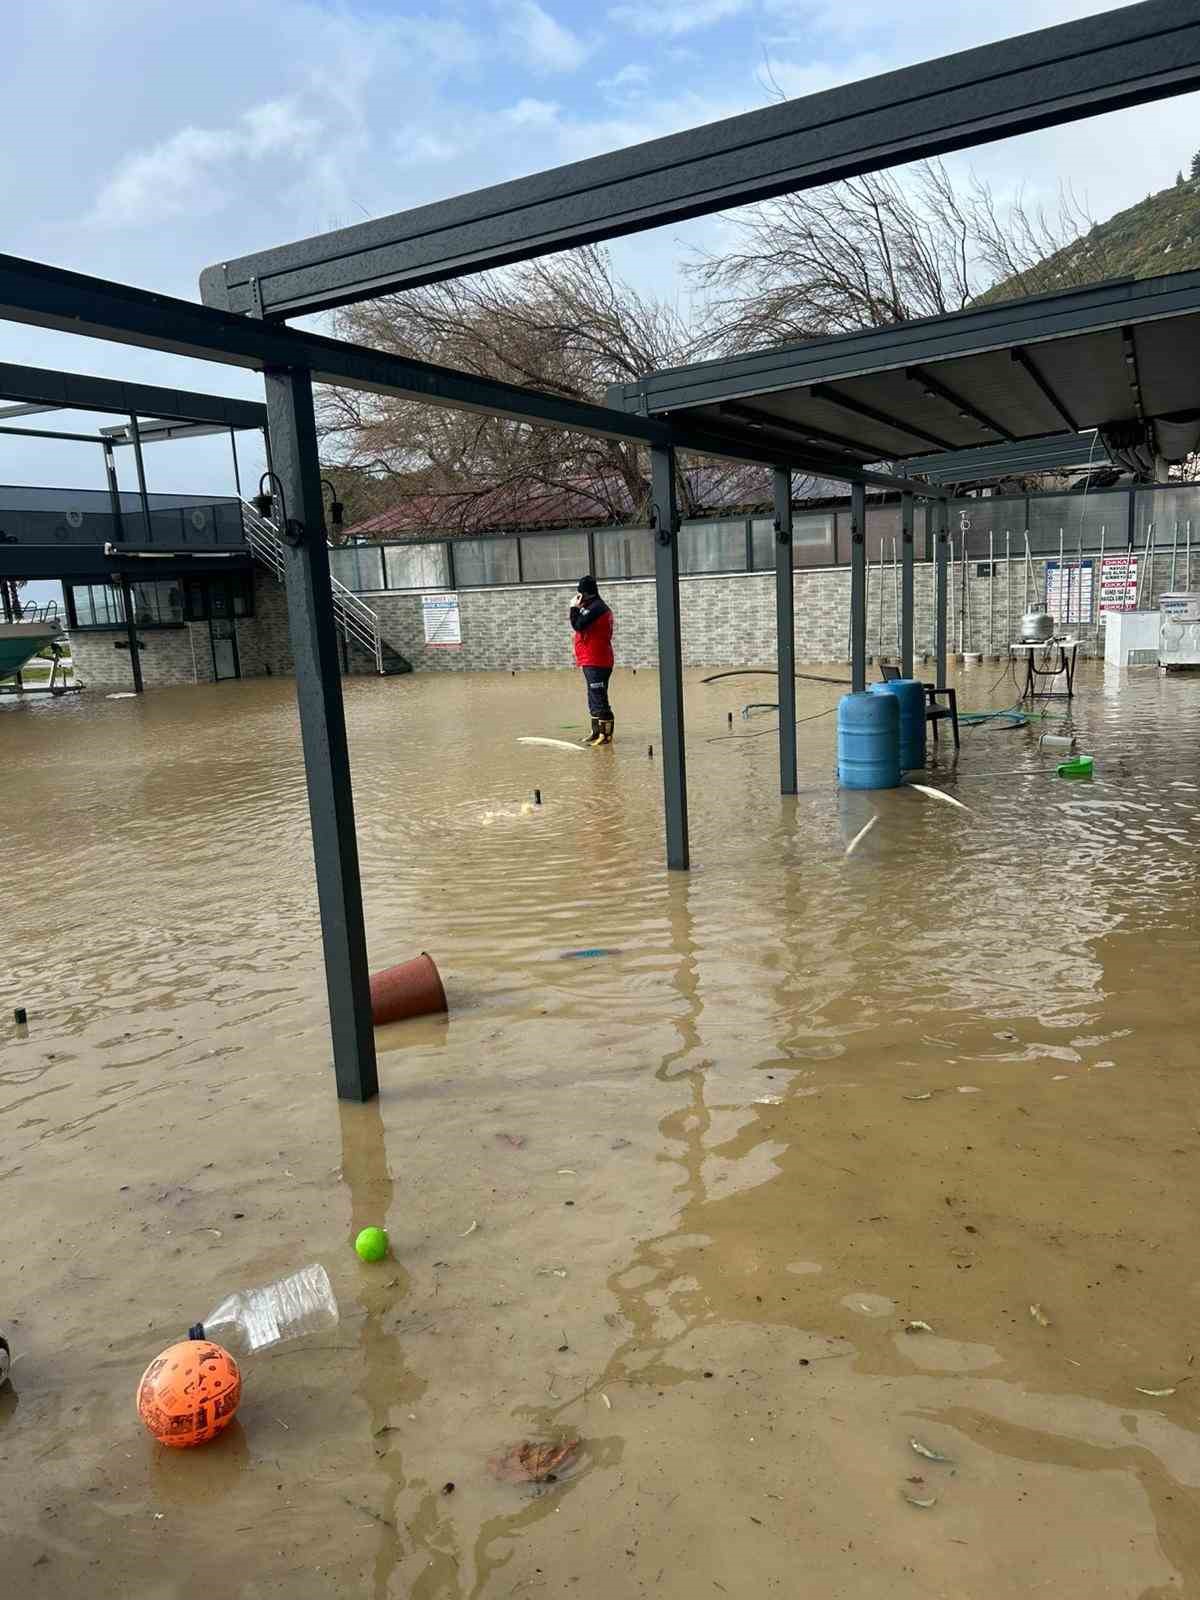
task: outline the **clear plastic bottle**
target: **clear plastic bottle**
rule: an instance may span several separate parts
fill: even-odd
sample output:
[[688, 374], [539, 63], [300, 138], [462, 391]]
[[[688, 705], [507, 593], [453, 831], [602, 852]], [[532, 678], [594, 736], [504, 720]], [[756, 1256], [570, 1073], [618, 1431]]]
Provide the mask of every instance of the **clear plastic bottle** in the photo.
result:
[[328, 1274], [321, 1264], [311, 1264], [285, 1277], [259, 1287], [238, 1291], [220, 1303], [202, 1322], [189, 1329], [189, 1338], [210, 1339], [236, 1356], [257, 1353], [294, 1338], [334, 1328], [339, 1322], [338, 1306]]

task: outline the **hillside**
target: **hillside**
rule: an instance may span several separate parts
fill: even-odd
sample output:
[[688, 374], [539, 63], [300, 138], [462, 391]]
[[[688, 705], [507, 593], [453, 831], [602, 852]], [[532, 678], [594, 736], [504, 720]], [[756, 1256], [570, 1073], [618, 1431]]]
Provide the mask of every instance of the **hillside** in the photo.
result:
[[1022, 295], [1047, 292], [1124, 276], [1143, 278], [1200, 267], [1200, 175], [1174, 185], [1099, 223], [1085, 235], [1020, 276], [1000, 283], [979, 297], [980, 304]]

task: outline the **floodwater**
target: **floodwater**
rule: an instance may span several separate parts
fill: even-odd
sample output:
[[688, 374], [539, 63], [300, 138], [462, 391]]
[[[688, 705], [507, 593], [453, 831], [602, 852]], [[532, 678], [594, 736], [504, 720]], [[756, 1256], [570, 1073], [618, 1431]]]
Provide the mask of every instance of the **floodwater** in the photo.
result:
[[[1200, 1594], [1200, 1285], [1195, 1243], [1200, 1164], [1196, 880], [1200, 827], [1200, 681], [1085, 666], [1072, 713], [1094, 780], [1059, 780], [1032, 731], [974, 727], [929, 778], [970, 812], [909, 791], [839, 797], [831, 779], [835, 687], [799, 684], [801, 794], [780, 800], [771, 720], [738, 712], [775, 691], [770, 677], [687, 682], [693, 873], [664, 872], [655, 675], [616, 674], [617, 746], [580, 753], [517, 744], [517, 736], [579, 737], [582, 694], [573, 673], [353, 680], [346, 684], [371, 959], [379, 967], [427, 948], [446, 976], [452, 1016], [380, 1030], [381, 1099], [339, 1107], [330, 1071], [304, 786], [291, 684], [271, 681], [0, 706], [4, 1010], [0, 1028], [0, 1320], [17, 1360], [0, 1400], [0, 1515], [5, 1595], [187, 1600], [696, 1596], [1128, 1599]], [[328, 1265], [342, 1306], [337, 1332], [247, 1360], [240, 1418], [215, 1445], [172, 1453], [141, 1432], [132, 1401], [142, 1367], [228, 1292], [312, 1260]], [[523, 1439], [578, 1446], [551, 1484], [507, 1483], [488, 1464]], [[963, 707], [1010, 704], [1014, 688], [986, 665], [959, 678]], [[364, 1267], [350, 1241], [374, 1222], [389, 1228], [394, 1258]]]

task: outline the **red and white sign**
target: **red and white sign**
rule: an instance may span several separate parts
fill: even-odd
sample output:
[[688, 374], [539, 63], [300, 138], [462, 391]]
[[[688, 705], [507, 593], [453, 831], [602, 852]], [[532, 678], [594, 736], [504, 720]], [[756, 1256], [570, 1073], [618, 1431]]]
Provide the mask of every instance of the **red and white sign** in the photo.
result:
[[1138, 569], [1139, 555], [1131, 553], [1115, 555], [1104, 555], [1102, 562], [1100, 589], [1100, 608], [1101, 620], [1107, 611], [1134, 611], [1137, 605]]

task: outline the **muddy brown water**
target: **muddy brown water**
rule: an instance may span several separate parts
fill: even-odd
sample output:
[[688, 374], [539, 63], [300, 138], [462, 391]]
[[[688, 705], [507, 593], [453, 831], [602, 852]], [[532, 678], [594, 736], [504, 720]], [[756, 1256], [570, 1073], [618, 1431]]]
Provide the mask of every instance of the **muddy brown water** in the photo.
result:
[[[18, 1358], [0, 1404], [0, 1520], [5, 1596], [188, 1597], [756, 1596], [1093, 1599], [1200, 1595], [1200, 1290], [1195, 1223], [1200, 1162], [1196, 876], [1200, 829], [1200, 680], [1084, 668], [1072, 717], [1096, 779], [1057, 780], [1032, 731], [971, 730], [930, 779], [969, 805], [969, 815], [909, 791], [840, 798], [831, 780], [834, 687], [799, 685], [801, 795], [779, 798], [771, 721], [736, 714], [773, 693], [769, 677], [686, 686], [694, 873], [663, 870], [655, 676], [618, 672], [616, 748], [578, 754], [516, 744], [518, 734], [576, 738], [584, 719], [573, 674], [434, 676], [346, 684], [369, 939], [377, 966], [429, 949], [447, 978], [452, 1016], [380, 1031], [380, 1101], [339, 1107], [329, 1069], [310, 845], [292, 685], [269, 681], [0, 707], [4, 1011], [0, 1029], [0, 1320]], [[240, 1418], [219, 1442], [191, 1453], [162, 1450], [139, 1429], [132, 1398], [143, 1366], [226, 1293], [313, 1259], [327, 1263], [342, 1305], [337, 1333], [246, 1361]], [[538, 1490], [501, 1480], [487, 1464], [524, 1438], [580, 1442], [575, 1464]], [[964, 707], [1012, 702], [987, 665], [959, 678]], [[364, 1267], [350, 1241], [369, 1222], [389, 1227], [394, 1258]], [[844, 849], [873, 813], [880, 820], [849, 858]]]

